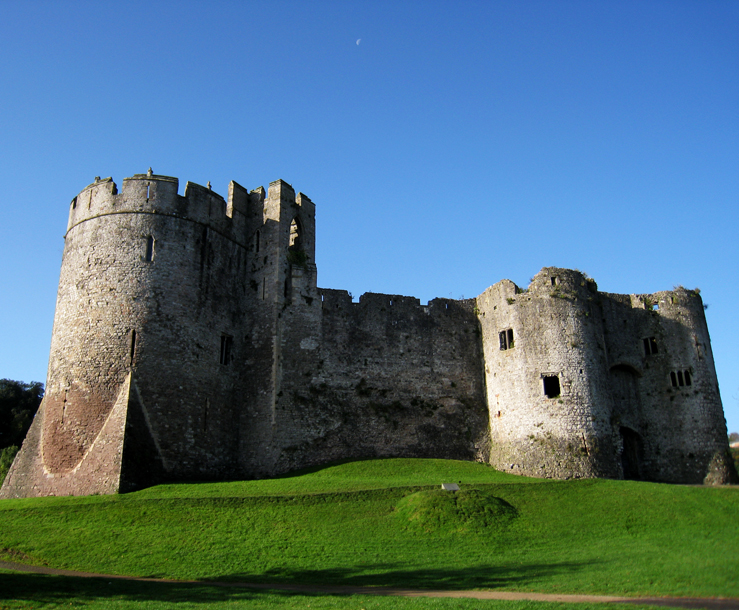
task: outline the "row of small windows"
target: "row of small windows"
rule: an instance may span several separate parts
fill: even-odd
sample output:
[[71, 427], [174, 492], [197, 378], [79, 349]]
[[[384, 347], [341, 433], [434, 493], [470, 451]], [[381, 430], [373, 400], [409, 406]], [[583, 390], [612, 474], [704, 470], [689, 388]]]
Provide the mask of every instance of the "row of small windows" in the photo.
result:
[[671, 383], [672, 387], [692, 386], [692, 380], [690, 371], [686, 370], [684, 371], [674, 371], [670, 373]]
[[[513, 329], [509, 329], [503, 330], [499, 332], [499, 338], [500, 350], [503, 351], [510, 349], [514, 347], [514, 336]], [[645, 355], [649, 356], [658, 354], [659, 352], [657, 343], [655, 337], [643, 338], [643, 343]]]

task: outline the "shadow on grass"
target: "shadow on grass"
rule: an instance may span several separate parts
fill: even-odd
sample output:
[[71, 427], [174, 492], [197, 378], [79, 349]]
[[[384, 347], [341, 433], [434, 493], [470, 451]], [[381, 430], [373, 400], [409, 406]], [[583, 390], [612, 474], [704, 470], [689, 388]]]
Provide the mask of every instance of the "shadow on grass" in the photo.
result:
[[148, 582], [96, 577], [91, 578], [7, 572], [0, 572], [0, 608], [4, 607], [3, 602], [22, 600], [39, 604], [63, 604], [82, 605], [99, 600], [115, 600], [133, 602], [155, 602], [203, 604], [232, 601], [259, 601], [278, 605], [281, 600], [297, 595], [310, 597], [325, 596], [345, 596], [363, 592], [347, 590], [351, 587], [366, 586], [457, 590], [476, 587], [485, 588], [515, 588], [543, 576], [569, 573], [580, 568], [578, 564], [563, 563], [554, 565], [523, 565], [515, 567], [480, 567], [463, 570], [406, 570], [391, 564], [374, 564], [362, 569], [292, 570], [274, 570], [265, 574], [255, 575], [244, 573], [227, 575], [215, 581], [235, 583], [267, 583], [279, 586], [325, 586], [328, 591], [255, 589], [232, 586], [216, 586], [206, 581], [199, 583]]
[[357, 586], [381, 586], [426, 589], [461, 590], [475, 588], [498, 589], [518, 588], [539, 580], [571, 574], [581, 569], [586, 564], [573, 562], [563, 562], [554, 564], [526, 564], [503, 566], [478, 566], [461, 569], [438, 568], [420, 569], [403, 569], [403, 564], [377, 563], [341, 568], [333, 568], [309, 570], [272, 569], [258, 575], [246, 573], [235, 573], [219, 577], [213, 580], [236, 582], [257, 582], [279, 584], [303, 584]]
[[267, 591], [243, 588], [214, 586], [205, 584], [130, 581], [117, 579], [92, 578], [21, 573], [0, 573], [0, 608], [5, 607], [5, 602], [18, 601], [32, 602], [34, 604], [66, 605], [70, 604], [77, 607], [101, 600], [113, 600], [133, 602], [156, 602], [202, 604], [214, 604], [220, 602], [262, 600], [266, 597], [272, 598], [276, 603], [279, 599], [295, 594], [290, 591]]

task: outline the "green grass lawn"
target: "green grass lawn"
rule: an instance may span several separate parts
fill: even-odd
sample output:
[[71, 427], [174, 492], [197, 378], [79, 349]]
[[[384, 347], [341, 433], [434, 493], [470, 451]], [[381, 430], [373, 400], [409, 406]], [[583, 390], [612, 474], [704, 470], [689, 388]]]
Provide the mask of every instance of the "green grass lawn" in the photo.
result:
[[[126, 495], [77, 498], [46, 498], [0, 501], [0, 558], [92, 572], [184, 579], [209, 579], [280, 583], [376, 585], [446, 589], [485, 588], [540, 592], [739, 597], [739, 584], [734, 557], [739, 544], [739, 489], [694, 487], [611, 480], [549, 481], [508, 476], [482, 464], [435, 460], [394, 459], [352, 462], [263, 481], [165, 485]], [[440, 482], [461, 482], [459, 493], [437, 491]], [[454, 604], [461, 600], [437, 600]]]

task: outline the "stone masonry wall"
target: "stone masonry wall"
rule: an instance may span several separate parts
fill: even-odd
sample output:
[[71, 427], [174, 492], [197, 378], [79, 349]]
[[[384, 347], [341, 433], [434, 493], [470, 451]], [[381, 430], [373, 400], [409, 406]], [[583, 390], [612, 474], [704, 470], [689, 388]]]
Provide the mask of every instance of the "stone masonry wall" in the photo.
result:
[[524, 474], [561, 478], [597, 476], [688, 483], [735, 481], [735, 476], [727, 455], [726, 430], [702, 303], [697, 293], [683, 289], [646, 295], [619, 295], [598, 293], [596, 283], [577, 271], [545, 267], [524, 291], [506, 279], [488, 289], [477, 300], [482, 329], [492, 438], [491, 462], [495, 467]]
[[281, 179], [250, 192], [232, 181], [226, 200], [209, 188], [189, 183], [180, 197], [177, 179], [151, 173], [125, 178], [120, 193], [112, 179], [96, 180], [72, 200], [67, 227], [44, 402], [0, 492], [0, 497], [102, 493], [133, 490], [163, 480], [263, 477], [342, 459], [400, 456], [482, 460], [510, 473], [557, 478], [605, 476], [687, 483], [735, 481], [702, 301], [696, 291], [678, 289], [646, 295], [600, 294], [594, 281], [577, 271], [548, 267], [541, 270], [525, 290], [504, 279], [473, 300], [434, 299], [425, 306], [413, 297], [367, 293], [356, 304], [346, 291], [318, 289], [315, 256], [315, 204]]
[[462, 459], [488, 461], [489, 438], [483, 381], [479, 325], [473, 311], [475, 301], [434, 300], [424, 307], [413, 297], [367, 293], [355, 304], [347, 292], [319, 289], [318, 299], [297, 301], [282, 314], [282, 376], [277, 400], [276, 427], [282, 446], [276, 462], [277, 472], [340, 459], [399, 456]]
[[694, 291], [679, 289], [646, 295], [603, 295], [603, 318], [606, 334], [612, 392], [616, 403], [612, 422], [614, 442], [624, 452], [623, 428], [636, 433], [635, 455], [640, 467], [633, 474], [649, 480], [700, 483], [710, 472], [714, 459], [722, 462], [726, 452], [726, 428], [701, 297]]
[[[124, 180], [120, 194], [111, 179], [94, 182], [72, 201], [65, 244], [52, 342], [44, 411], [39, 438], [41, 460], [34, 477], [60, 477], [77, 469], [97, 442], [129, 373], [140, 401], [142, 436], [149, 436], [168, 478], [222, 477], [233, 470], [238, 443], [238, 418], [245, 353], [244, 330], [248, 325], [244, 276], [246, 272], [245, 191], [232, 182], [228, 203], [209, 189], [188, 183], [184, 197], [177, 195], [177, 180], [149, 173]], [[127, 473], [128, 488], [136, 487], [136, 475]], [[228, 354], [223, 355], [223, 337], [230, 337]]]
[[506, 279], [485, 291], [477, 300], [482, 328], [492, 443], [491, 463], [497, 468], [518, 474], [559, 478], [603, 476], [617, 477], [619, 472], [610, 437], [612, 402], [607, 383], [607, 366], [601, 318], [597, 301], [597, 287], [578, 272], [555, 268], [543, 268], [525, 291]]

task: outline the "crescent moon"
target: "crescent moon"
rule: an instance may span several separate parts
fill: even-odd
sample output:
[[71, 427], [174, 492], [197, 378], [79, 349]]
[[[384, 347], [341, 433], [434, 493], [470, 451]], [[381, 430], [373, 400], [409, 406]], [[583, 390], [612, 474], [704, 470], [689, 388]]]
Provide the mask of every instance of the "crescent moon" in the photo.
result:
[[359, 45], [361, 41], [361, 37], [360, 39], [357, 39], [356, 44], [357, 45]]

